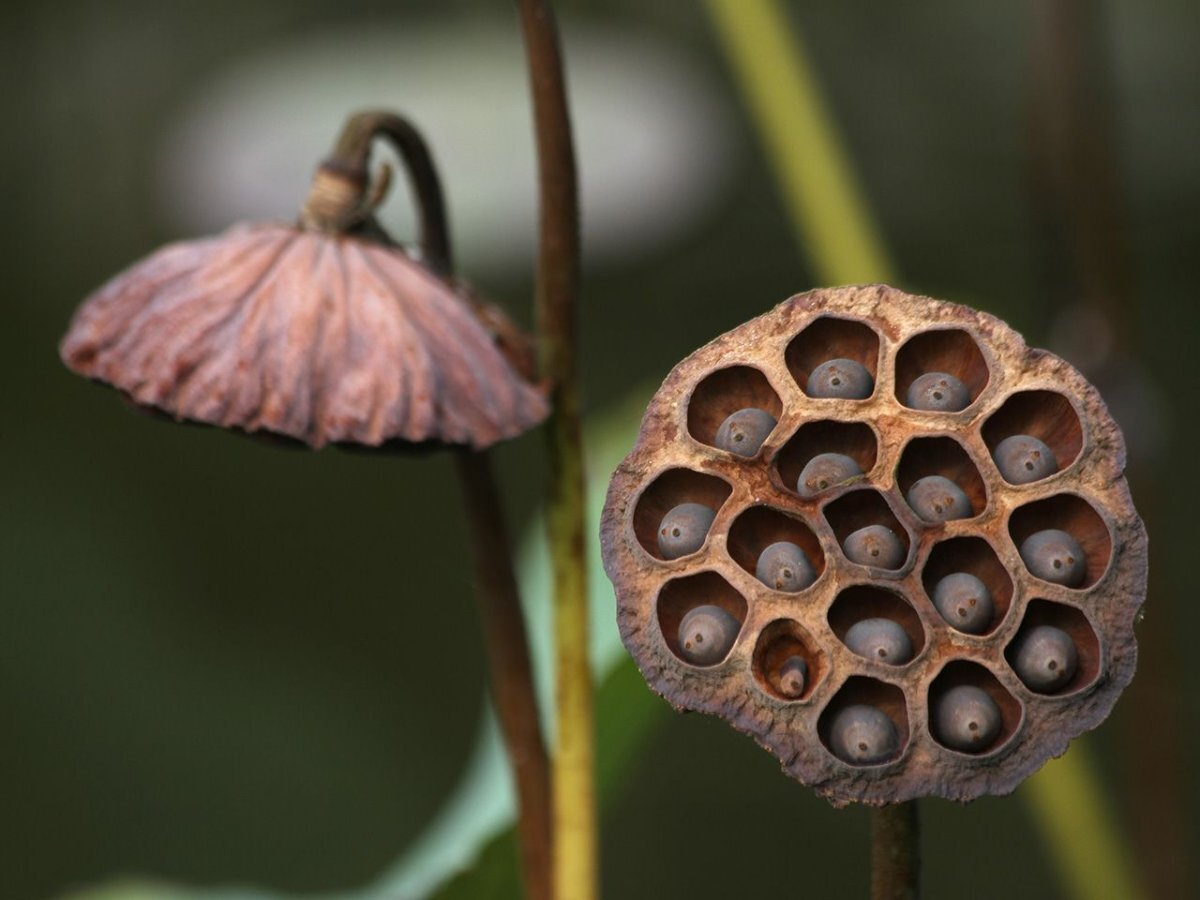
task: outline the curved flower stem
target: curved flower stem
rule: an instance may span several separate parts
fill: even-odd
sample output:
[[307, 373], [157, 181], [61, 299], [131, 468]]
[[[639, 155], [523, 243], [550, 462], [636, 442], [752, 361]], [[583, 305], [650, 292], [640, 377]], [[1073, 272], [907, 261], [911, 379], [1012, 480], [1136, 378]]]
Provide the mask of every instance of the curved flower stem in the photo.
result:
[[533, 900], [549, 900], [551, 893], [551, 817], [549, 765], [539, 726], [524, 619], [511, 560], [511, 551], [489, 455], [486, 451], [459, 450], [455, 456], [469, 520], [479, 589], [479, 606], [487, 650], [492, 691], [516, 784], [521, 863], [526, 893]]
[[[551, 814], [549, 764], [541, 731], [524, 617], [512, 562], [510, 543], [489, 453], [462, 448], [454, 453], [473, 545], [480, 611], [492, 694], [512, 769], [516, 793], [522, 874], [526, 892], [532, 900], [551, 900]], [[419, 242], [423, 264], [443, 278], [451, 279], [453, 269], [446, 211], [440, 181], [429, 150], [417, 129], [408, 121], [390, 112], [369, 111], [352, 116], [344, 127], [332, 156], [321, 165], [301, 219], [310, 226], [335, 231], [358, 227], [370, 219], [374, 202], [368, 200], [370, 149], [377, 136], [387, 137], [402, 158], [410, 180], [419, 217]]]
[[915, 900], [919, 895], [919, 826], [916, 800], [871, 810], [871, 900]]
[[546, 0], [516, 0], [529, 66], [538, 157], [540, 226], [536, 295], [536, 313], [541, 375], [552, 384], [552, 411], [548, 424], [550, 478], [547, 517], [553, 571], [555, 615], [557, 739], [554, 756], [554, 886], [560, 900], [591, 900], [598, 889], [591, 673], [588, 658], [588, 614], [584, 528], [584, 480], [576, 344], [580, 248], [577, 178], [562, 62], [554, 19]]

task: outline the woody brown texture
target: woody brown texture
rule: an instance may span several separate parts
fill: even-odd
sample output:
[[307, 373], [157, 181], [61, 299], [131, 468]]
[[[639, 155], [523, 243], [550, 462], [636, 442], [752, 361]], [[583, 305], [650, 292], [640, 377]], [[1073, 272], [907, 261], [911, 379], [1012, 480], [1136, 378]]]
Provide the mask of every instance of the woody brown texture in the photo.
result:
[[[602, 521], [603, 562], [616, 588], [620, 634], [651, 687], [678, 708], [720, 715], [776, 755], [787, 772], [840, 806], [852, 801], [881, 805], [933, 794], [961, 801], [1010, 791], [1076, 736], [1102, 722], [1135, 671], [1134, 622], [1145, 594], [1147, 539], [1124, 480], [1124, 438], [1094, 388], [1072, 366], [1046, 351], [1031, 349], [1003, 321], [970, 309], [877, 285], [813, 291], [793, 298], [698, 350], [675, 368], [650, 403], [635, 447], [612, 478]], [[940, 744], [930, 729], [930, 708], [947, 689], [960, 684], [976, 685], [991, 695], [1002, 715], [1000, 734], [976, 753], [962, 753]], [[1031, 691], [1014, 674], [1005, 653], [1022, 630], [1046, 622], [1070, 633], [1080, 656], [1071, 682], [1049, 696]], [[864, 702], [884, 710], [897, 728], [901, 749], [879, 765], [848, 765], [829, 751], [828, 723], [839, 707]], [[689, 665], [677, 651], [677, 626], [689, 608], [712, 603], [725, 607], [742, 625], [725, 660], [708, 668]], [[987, 633], [972, 636], [950, 628], [932, 605], [932, 588], [943, 575], [962, 571], [977, 575], [990, 589], [997, 609]], [[1028, 535], [1048, 527], [1066, 530], [1080, 542], [1088, 562], [1081, 587], [1065, 588], [1033, 577], [1016, 549]], [[1000, 440], [1017, 432], [1038, 437], [1054, 450], [1060, 471], [1036, 483], [1016, 487], [1003, 480], [989, 452]], [[656, 545], [657, 526], [667, 509], [686, 501], [704, 502], [718, 511], [703, 548], [675, 561], [664, 560]], [[896, 667], [855, 655], [842, 642], [850, 624], [877, 615], [899, 622], [914, 643], [914, 659]], [[765, 546], [784, 539], [802, 546], [819, 575], [812, 587], [793, 595], [769, 589], [754, 577], [754, 561]], [[966, 491], [975, 515], [943, 524], [924, 523], [910, 510], [903, 495], [918, 477], [946, 475]], [[875, 389], [866, 400], [810, 399], [802, 389], [812, 368], [838, 356], [858, 360], [874, 375]], [[755, 457], [743, 458], [713, 447], [715, 431], [725, 416], [748, 405], [765, 409], [780, 421]], [[869, 524], [889, 525], [906, 545], [907, 561], [895, 572], [848, 562], [840, 545], [850, 532]], [[903, 403], [909, 383], [927, 371], [949, 372], [965, 382], [973, 399], [961, 413], [910, 410]], [[856, 459], [866, 476], [806, 500], [795, 492], [797, 476], [808, 459], [821, 452], [842, 452]], [[790, 700], [778, 687], [780, 665], [798, 653], [808, 664], [808, 682], [802, 697]]]
[[469, 445], [477, 449], [519, 434], [540, 422], [549, 411], [543, 393], [514, 370], [498, 345], [506, 336], [493, 322], [499, 310], [471, 303], [400, 249], [355, 236], [274, 224], [240, 225], [220, 236], [166, 246], [109, 282], [82, 305], [60, 347], [63, 360], [75, 372], [114, 385], [139, 403], [180, 419], [287, 436], [318, 447], [332, 441], [376, 446], [391, 440]]

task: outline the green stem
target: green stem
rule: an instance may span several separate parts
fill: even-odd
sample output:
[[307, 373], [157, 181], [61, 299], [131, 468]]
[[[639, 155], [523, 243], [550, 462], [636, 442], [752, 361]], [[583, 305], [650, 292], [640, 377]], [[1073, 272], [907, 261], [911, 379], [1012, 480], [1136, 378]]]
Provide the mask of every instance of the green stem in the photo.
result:
[[919, 895], [919, 826], [916, 800], [871, 810], [871, 900], [915, 900]]
[[556, 707], [557, 737], [554, 756], [554, 881], [556, 898], [588, 900], [596, 896], [598, 879], [594, 771], [592, 687], [588, 653], [588, 619], [584, 526], [584, 479], [576, 346], [580, 246], [577, 178], [562, 62], [553, 15], [546, 0], [516, 0], [529, 65], [538, 157], [540, 224], [536, 295], [540, 373], [551, 385], [552, 412], [547, 430], [549, 440], [548, 535], [553, 569], [556, 653]]

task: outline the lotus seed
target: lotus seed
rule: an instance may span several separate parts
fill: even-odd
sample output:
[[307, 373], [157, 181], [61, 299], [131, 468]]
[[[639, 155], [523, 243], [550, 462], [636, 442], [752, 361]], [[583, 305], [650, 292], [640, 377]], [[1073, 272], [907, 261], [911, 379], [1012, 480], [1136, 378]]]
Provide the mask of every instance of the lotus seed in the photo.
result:
[[777, 423], [775, 418], [762, 409], [750, 407], [738, 410], [726, 418], [719, 428], [715, 438], [715, 447], [746, 457], [753, 457], [757, 452]]
[[1019, 549], [1021, 557], [1032, 574], [1040, 579], [1068, 587], [1078, 587], [1086, 575], [1086, 559], [1080, 544], [1067, 532], [1056, 529], [1047, 529], [1033, 534], [1024, 541]]
[[843, 546], [846, 557], [851, 561], [862, 565], [885, 569], [898, 569], [903, 563], [906, 555], [905, 548], [895, 533], [884, 525], [870, 525], [852, 532], [846, 539]]
[[724, 659], [732, 646], [740, 629], [740, 624], [737, 619], [722, 607], [712, 604], [695, 607], [683, 616], [679, 626], [678, 639], [682, 655], [688, 663], [699, 666], [713, 665]]
[[966, 386], [959, 378], [945, 372], [932, 372], [919, 376], [909, 387], [906, 397], [906, 405], [912, 409], [942, 412], [958, 412], [970, 404], [970, 394]]
[[853, 360], [842, 358], [836, 358], [822, 363], [813, 370], [808, 379], [805, 390], [810, 397], [824, 399], [840, 398], [849, 399], [864, 399], [870, 396], [874, 388], [873, 378], [864, 366]]
[[1040, 480], [1058, 471], [1058, 464], [1052, 449], [1038, 438], [1023, 434], [1009, 436], [998, 443], [993, 454], [995, 462], [1002, 476], [1011, 484], [1025, 484]]
[[950, 689], [937, 701], [933, 723], [935, 735], [942, 744], [953, 749], [968, 752], [979, 752], [987, 749], [999, 733], [1001, 726], [1001, 716], [999, 708], [993, 699], [981, 688], [971, 685], [959, 685]]
[[805, 589], [815, 581], [816, 573], [804, 552], [798, 545], [785, 541], [769, 544], [758, 557], [755, 576], [764, 584], [777, 590], [792, 593]]
[[694, 552], [702, 546], [715, 516], [715, 510], [703, 504], [688, 502], [673, 507], [664, 517], [660, 523], [657, 540], [659, 549], [665, 559], [672, 560]]
[[983, 634], [990, 626], [994, 613], [994, 605], [989, 589], [978, 577], [969, 573], [961, 572], [948, 575], [939, 580], [933, 591], [933, 600], [935, 607], [948, 624], [959, 631], [971, 634]]
[[885, 618], [868, 618], [855, 623], [847, 631], [844, 640], [847, 647], [859, 656], [872, 660], [893, 665], [901, 665], [909, 661], [913, 655], [913, 645], [908, 635], [899, 623]]
[[827, 490], [863, 474], [859, 465], [854, 459], [844, 454], [830, 452], [820, 454], [814, 457], [804, 466], [797, 483], [797, 491], [802, 497], [812, 498]]
[[790, 698], [799, 698], [804, 692], [807, 679], [807, 664], [801, 656], [795, 655], [786, 659], [779, 670], [779, 689], [781, 693]]
[[1062, 629], [1048, 625], [1038, 625], [1019, 637], [1013, 659], [1013, 668], [1023, 683], [1032, 690], [1043, 693], [1052, 693], [1068, 683], [1076, 671], [1078, 659], [1077, 649], [1071, 637]]
[[899, 746], [899, 739], [895, 725], [883, 711], [873, 706], [862, 704], [854, 704], [837, 711], [830, 724], [829, 740], [833, 753], [848, 764], [868, 765], [880, 762], [895, 754]]
[[970, 518], [973, 514], [970, 501], [963, 489], [945, 476], [933, 475], [918, 479], [907, 492], [906, 497], [908, 504], [919, 517], [928, 523], [940, 523], [955, 519]]

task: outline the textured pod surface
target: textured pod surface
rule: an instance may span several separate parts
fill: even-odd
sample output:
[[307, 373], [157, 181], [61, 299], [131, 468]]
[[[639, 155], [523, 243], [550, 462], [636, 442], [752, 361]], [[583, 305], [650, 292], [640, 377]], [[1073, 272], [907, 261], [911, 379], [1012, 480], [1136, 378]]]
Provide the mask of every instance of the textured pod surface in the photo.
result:
[[534, 427], [548, 413], [543, 393], [516, 373], [497, 346], [497, 332], [483, 324], [473, 308], [433, 274], [399, 250], [353, 237], [305, 231], [280, 224], [239, 226], [219, 236], [169, 245], [117, 276], [83, 303], [59, 349], [64, 362], [75, 372], [117, 387], [138, 403], [183, 419], [253, 432], [263, 430], [316, 445], [345, 442], [376, 446], [391, 440], [486, 446]]
[[[612, 477], [602, 521], [604, 565], [616, 588], [621, 636], [649, 684], [676, 707], [720, 715], [777, 756], [787, 772], [839, 805], [854, 801], [880, 805], [932, 794], [958, 800], [1008, 792], [1078, 735], [1102, 722], [1133, 675], [1137, 660], [1133, 625], [1146, 591], [1147, 537], [1127, 491], [1123, 438], [1094, 388], [1070, 365], [1050, 353], [1028, 348], [1016, 332], [989, 314], [876, 285], [815, 291], [792, 298], [695, 352], [674, 369], [649, 405], [636, 446]], [[1079, 653], [1073, 678], [1050, 695], [1032, 692], [1015, 674], [1010, 660], [1019, 635], [1048, 624], [1069, 633]], [[982, 689], [999, 709], [1000, 723], [985, 745], [966, 752], [947, 747], [931, 731], [931, 711], [955, 687]], [[716, 603], [741, 623], [735, 643], [720, 663], [705, 669], [687, 664], [676, 646], [677, 623], [693, 607]], [[862, 705], [885, 712], [896, 730], [897, 751], [878, 763], [855, 764], [836, 755], [830, 731], [842, 711]], [[1076, 588], [1035, 578], [1017, 550], [1029, 536], [1051, 527], [1069, 532], [1083, 549], [1086, 572]], [[717, 512], [703, 549], [671, 562], [656, 555], [651, 541], [662, 508], [689, 501], [712, 503]], [[983, 581], [993, 600], [992, 618], [977, 635], [952, 629], [933, 606], [932, 592], [941, 579], [960, 571]], [[802, 546], [818, 575], [812, 585], [796, 593], [775, 592], [756, 579], [752, 561], [763, 548], [782, 539]], [[749, 405], [771, 410], [779, 422], [753, 459], [717, 449], [706, 424]], [[1001, 476], [991, 455], [1001, 441], [1014, 434], [1032, 435], [1052, 447], [1059, 470], [1029, 484], [1012, 485]], [[887, 617], [902, 627], [913, 645], [913, 659], [894, 667], [856, 655], [844, 641], [855, 622]], [[972, 515], [933, 524], [920, 519], [903, 499], [916, 480], [933, 475], [949, 478], [967, 494]], [[866, 399], [812, 398], [804, 390], [813, 369], [835, 357], [856, 360], [872, 375], [875, 387]], [[871, 524], [891, 528], [903, 545], [904, 561], [893, 570], [855, 564], [842, 551], [847, 536]], [[966, 385], [971, 401], [959, 412], [915, 410], [904, 405], [910, 385], [926, 372], [948, 372]], [[810, 459], [826, 451], [855, 458], [865, 475], [806, 499], [796, 491], [799, 474]], [[808, 676], [799, 697], [779, 688], [783, 665], [795, 656], [804, 659]]]

